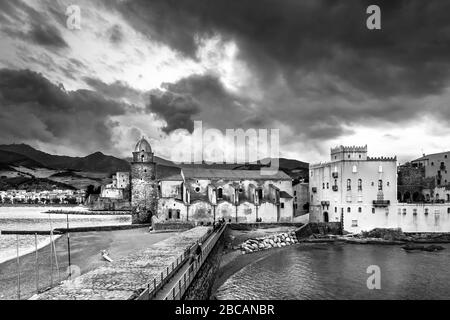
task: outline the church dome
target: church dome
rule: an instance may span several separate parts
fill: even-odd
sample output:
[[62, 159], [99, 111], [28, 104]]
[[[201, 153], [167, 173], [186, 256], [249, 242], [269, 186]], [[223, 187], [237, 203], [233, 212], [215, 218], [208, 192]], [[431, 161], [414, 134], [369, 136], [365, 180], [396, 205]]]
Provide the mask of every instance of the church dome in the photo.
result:
[[148, 141], [143, 137], [137, 142], [137, 143], [135, 147], [135, 152], [146, 152], [151, 153], [152, 151], [151, 147]]

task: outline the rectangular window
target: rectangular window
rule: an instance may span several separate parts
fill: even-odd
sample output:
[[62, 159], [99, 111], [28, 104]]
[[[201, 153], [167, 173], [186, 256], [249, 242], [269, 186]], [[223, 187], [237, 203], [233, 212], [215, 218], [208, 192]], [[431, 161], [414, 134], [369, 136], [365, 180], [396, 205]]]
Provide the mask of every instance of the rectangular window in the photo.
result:
[[284, 207], [284, 203], [281, 203], [280, 206], [283, 210]]
[[352, 220], [352, 227], [357, 227], [358, 225], [358, 220]]

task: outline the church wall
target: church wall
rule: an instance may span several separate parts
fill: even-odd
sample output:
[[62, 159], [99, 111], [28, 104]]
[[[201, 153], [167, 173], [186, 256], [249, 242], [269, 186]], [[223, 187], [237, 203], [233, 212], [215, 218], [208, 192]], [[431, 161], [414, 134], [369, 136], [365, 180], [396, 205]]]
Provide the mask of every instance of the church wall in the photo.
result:
[[277, 222], [277, 207], [275, 204], [268, 202], [264, 202], [259, 206], [258, 211], [258, 217], [262, 219], [262, 222]]
[[231, 218], [231, 222], [236, 222], [236, 207], [231, 203], [227, 201], [219, 201], [219, 202], [216, 208], [216, 217], [219, 219], [223, 218], [228, 222]]
[[238, 223], [252, 223], [256, 222], [256, 209], [255, 205], [251, 203], [246, 201], [247, 202], [241, 202], [239, 206], [238, 207]]
[[284, 203], [284, 208], [281, 208], [281, 205], [280, 208], [280, 222], [291, 222], [293, 218], [293, 200], [292, 198], [288, 199], [287, 198], [283, 198], [279, 200], [282, 202], [280, 203]]
[[181, 199], [182, 191], [182, 181], [161, 181], [160, 186], [161, 184], [161, 197], [165, 197], [167, 198], [172, 197], [176, 198]]
[[194, 221], [213, 222], [214, 218], [213, 208], [211, 204], [208, 203], [210, 202], [204, 201], [198, 201], [191, 203], [189, 206], [189, 221]]
[[[157, 216], [153, 220], [153, 222], [173, 221], [187, 221], [187, 209], [186, 205], [182, 202], [173, 198], [160, 198], [158, 204]], [[169, 219], [169, 209], [173, 210], [172, 211], [172, 217], [173, 218]], [[180, 210], [180, 219], [177, 219], [177, 210]]]
[[191, 202], [193, 202], [198, 200], [203, 201], [209, 201], [208, 194], [208, 185], [212, 182], [209, 180], [202, 180], [188, 179], [186, 182], [186, 186], [188, 189], [190, 193], [191, 198]]

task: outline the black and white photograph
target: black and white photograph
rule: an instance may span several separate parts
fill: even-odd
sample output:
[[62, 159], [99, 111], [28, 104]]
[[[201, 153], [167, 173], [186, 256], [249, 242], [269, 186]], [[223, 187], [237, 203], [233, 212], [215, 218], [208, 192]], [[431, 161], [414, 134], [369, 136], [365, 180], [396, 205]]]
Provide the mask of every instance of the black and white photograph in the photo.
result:
[[278, 302], [316, 300], [450, 300], [450, 1], [440, 0], [53, 0], [0, 0], [0, 301], [33, 300], [35, 305], [48, 300], [155, 300], [144, 305], [171, 305], [165, 312], [176, 318], [260, 315], [281, 317]]

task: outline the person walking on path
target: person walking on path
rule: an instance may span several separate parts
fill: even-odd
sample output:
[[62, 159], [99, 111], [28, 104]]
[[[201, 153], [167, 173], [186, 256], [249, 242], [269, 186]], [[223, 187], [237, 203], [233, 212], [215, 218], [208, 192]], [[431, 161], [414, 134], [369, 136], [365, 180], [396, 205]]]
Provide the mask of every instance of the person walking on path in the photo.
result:
[[203, 243], [199, 242], [197, 247], [196, 249], [196, 253], [198, 261], [200, 261], [200, 260], [202, 253], [202, 244]]

